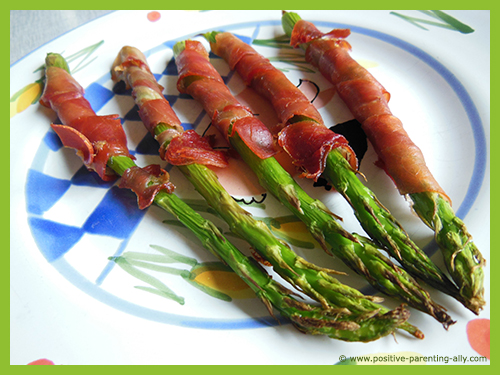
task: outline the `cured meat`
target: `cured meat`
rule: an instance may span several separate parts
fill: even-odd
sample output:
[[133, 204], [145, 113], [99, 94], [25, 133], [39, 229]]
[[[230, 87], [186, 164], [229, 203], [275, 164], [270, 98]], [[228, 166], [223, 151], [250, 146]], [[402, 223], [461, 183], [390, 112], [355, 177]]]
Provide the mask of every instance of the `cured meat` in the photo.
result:
[[[158, 84], [148, 65], [144, 54], [134, 47], [124, 46], [120, 52], [114, 62], [112, 69], [112, 77], [114, 81], [122, 80], [126, 82], [127, 86], [132, 88], [132, 95], [139, 109], [139, 114], [145, 126], [160, 144], [160, 156], [173, 165], [184, 165], [196, 163], [221, 167], [227, 166], [226, 155], [219, 151], [213, 150], [208, 141], [193, 131], [184, 132], [181, 122], [162, 93], [163, 87]], [[165, 125], [160, 132], [156, 129], [159, 124]]]
[[331, 131], [324, 125], [322, 117], [314, 106], [304, 94], [279, 70], [272, 65], [269, 60], [262, 56], [250, 46], [229, 32], [215, 34], [215, 43], [211, 43], [212, 51], [226, 60], [232, 69], [236, 70], [243, 80], [259, 94], [271, 102], [281, 122], [278, 137], [279, 144], [289, 155], [292, 159], [294, 164], [304, 172], [301, 176], [317, 180], [324, 170], [328, 153], [334, 148], [341, 147], [353, 169], [357, 171], [357, 158], [344, 137]]
[[337, 147], [343, 147], [350, 152], [348, 160], [354, 161], [354, 167], [356, 166], [355, 162], [356, 158], [351, 148], [348, 147], [347, 140], [341, 135], [334, 133], [323, 125], [312, 121], [302, 121], [288, 125], [282, 130], [279, 137], [280, 144], [283, 148], [291, 157], [294, 164], [302, 168], [305, 172], [300, 176], [317, 180], [326, 166], [326, 157], [331, 150]]
[[265, 125], [255, 117], [249, 109], [241, 105], [231, 93], [218, 73], [210, 63], [208, 53], [200, 42], [194, 41], [186, 41], [184, 50], [176, 56], [176, 62], [179, 73], [178, 88], [180, 92], [188, 94], [200, 102], [212, 120], [212, 124], [217, 127], [220, 133], [229, 139], [237, 134], [250, 149], [262, 159], [275, 155], [276, 151], [274, 138]]
[[237, 133], [249, 149], [260, 158], [263, 159], [270, 157], [276, 154], [276, 151], [274, 142], [274, 138], [268, 128], [259, 120], [253, 116], [249, 116], [237, 120], [233, 126], [232, 132], [230, 136], [233, 136]]
[[87, 137], [85, 137], [82, 133], [71, 127], [66, 125], [60, 125], [52, 124], [51, 127], [56, 133], [59, 137], [64, 146], [77, 150], [77, 154], [81, 157], [85, 165], [91, 165], [93, 161], [94, 155], [94, 149], [92, 144]]
[[[120, 51], [118, 55], [113, 63], [112, 75], [112, 79], [116, 80], [124, 71], [123, 67], [130, 66], [136, 66], [146, 71], [150, 72], [145, 55], [139, 50], [133, 47], [128, 46], [124, 46]], [[124, 80], [122, 76], [119, 80]]]
[[[103, 180], [108, 181], [122, 173], [125, 165], [134, 164], [126, 146], [127, 140], [120, 121], [116, 115], [106, 116], [97, 116], [83, 96], [83, 89], [65, 69], [59, 68], [55, 64], [62, 65], [61, 60], [65, 63], [61, 56], [56, 54], [49, 54], [46, 60], [46, 84], [40, 103], [55, 110], [64, 124], [52, 124], [52, 128], [58, 135], [65, 146], [74, 148], [82, 158], [85, 165], [95, 170]], [[156, 165], [152, 165], [145, 168], [134, 166], [123, 171], [123, 176], [120, 187], [132, 189], [137, 194], [139, 207], [143, 209], [152, 204], [155, 197], [160, 191], [173, 192], [174, 187], [169, 181], [169, 174]], [[116, 168], [118, 174], [109, 175], [107, 166], [108, 159], [123, 156], [129, 160], [126, 164], [122, 164], [120, 160], [113, 159], [112, 168]]]
[[296, 23], [291, 35], [290, 44], [295, 47], [300, 45], [325, 36], [337, 39], [345, 38], [350, 35], [350, 29], [334, 29], [327, 33], [323, 33], [319, 30], [311, 23], [303, 20], [298, 20]]
[[170, 125], [178, 133], [182, 133], [183, 129], [177, 116], [166, 99], [158, 98], [160, 99], [144, 100], [143, 102], [139, 107], [139, 115], [144, 125], [149, 132], [154, 135], [156, 126], [161, 123]]
[[216, 34], [216, 43], [211, 43], [211, 47], [213, 52], [227, 61], [231, 69], [236, 70], [243, 80], [257, 92], [272, 103], [281, 121], [283, 126], [295, 116], [305, 116], [318, 122], [322, 122], [321, 116], [305, 95], [292, 84], [284, 74], [273, 66], [268, 59], [257, 53], [252, 47], [229, 32]]
[[337, 43], [341, 44], [346, 47], [350, 48], [349, 43], [342, 39], [349, 37], [350, 33], [350, 29], [334, 29], [327, 33], [323, 33], [318, 29], [311, 23], [304, 20], [298, 20], [296, 23], [291, 35], [290, 43], [293, 47], [297, 47], [301, 44], [305, 44], [310, 42], [310, 41], [325, 37], [335, 39]]
[[[216, 82], [206, 79], [201, 79], [192, 82], [184, 92], [187, 93], [194, 98], [200, 103], [211, 118], [213, 122], [223, 136], [228, 137], [229, 127], [234, 119], [233, 115], [237, 117], [252, 115], [251, 112], [245, 110], [244, 108], [232, 94], [225, 84]], [[233, 111], [229, 113], [224, 110], [230, 107]]]
[[114, 62], [111, 71], [113, 81], [124, 81], [129, 88], [132, 88], [132, 95], [139, 108], [139, 114], [146, 128], [154, 135], [156, 126], [161, 123], [165, 124], [181, 133], [183, 132], [181, 122], [162, 93], [164, 88], [158, 84], [148, 65], [144, 54], [136, 48], [128, 46], [124, 46], [120, 51]]
[[225, 156], [222, 152], [214, 151], [210, 145], [207, 138], [202, 138], [193, 130], [189, 130], [171, 140], [166, 152], [166, 157], [169, 162], [174, 165], [184, 165], [196, 163], [200, 164], [209, 165], [222, 168], [226, 167], [228, 163]]
[[129, 168], [124, 172], [120, 181], [120, 188], [124, 188], [131, 189], [137, 196], [139, 209], [144, 209], [152, 204], [156, 195], [162, 190], [172, 194], [175, 188], [169, 180], [169, 174], [158, 165], [154, 164], [142, 168], [137, 166]]
[[209, 59], [209, 54], [202, 44], [198, 42], [190, 40], [185, 40], [185, 48], [183, 52], [176, 57], [175, 61], [178, 69], [179, 75], [177, 86], [179, 92], [185, 92], [187, 87], [193, 81], [203, 77], [217, 83], [224, 84], [223, 80], [215, 68], [210, 64], [206, 64]]
[[394, 181], [401, 195], [425, 192], [436, 192], [449, 201], [450, 200], [433, 176], [426, 164], [422, 152], [413, 142], [404, 129], [401, 121], [391, 114], [388, 103], [390, 95], [376, 79], [349, 55], [350, 45], [336, 36], [336, 32], [323, 34], [310, 22], [301, 20], [296, 23], [292, 33], [292, 45], [296, 46], [307, 40], [306, 60], [317, 68], [335, 87], [340, 96], [359, 122], [378, 155], [379, 159], [378, 165], [382, 166]]
[[108, 181], [113, 179], [117, 176], [106, 167], [109, 157], [123, 155], [133, 158], [126, 147], [127, 141], [120, 121], [116, 115], [110, 116], [97, 116], [84, 96], [84, 90], [72, 76], [65, 70], [58, 67], [52, 66], [46, 69], [46, 81], [44, 91], [40, 101], [42, 105], [52, 108], [57, 114], [63, 125], [52, 124], [52, 128], [59, 136], [64, 146], [74, 148], [82, 159], [87, 168], [96, 171], [103, 180]]

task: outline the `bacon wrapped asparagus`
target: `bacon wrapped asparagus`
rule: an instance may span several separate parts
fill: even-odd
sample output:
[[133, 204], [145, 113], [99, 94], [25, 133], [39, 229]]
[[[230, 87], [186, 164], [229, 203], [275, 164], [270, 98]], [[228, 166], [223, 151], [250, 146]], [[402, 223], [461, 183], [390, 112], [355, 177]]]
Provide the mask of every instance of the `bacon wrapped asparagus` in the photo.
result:
[[[206, 200], [228, 224], [234, 234], [244, 239], [266, 260], [270, 262], [276, 272], [302, 292], [320, 302], [325, 311], [342, 309], [366, 317], [370, 316], [374, 327], [389, 311], [354, 289], [343, 285], [330, 275], [331, 271], [314, 266], [295, 254], [287, 244], [275, 237], [264, 223], [253, 218], [248, 212], [244, 211], [220, 184], [215, 173], [205, 165], [207, 160], [222, 160], [222, 157], [213, 157], [216, 151], [210, 150], [209, 154], [192, 145], [207, 141], [192, 131], [183, 131], [179, 120], [164, 97], [160, 94], [162, 89], [151, 72], [144, 54], [134, 47], [126, 46], [121, 49], [112, 67], [112, 77], [114, 81], [123, 81], [127, 86], [132, 88], [132, 96], [139, 109], [140, 116], [147, 129], [153, 134], [160, 144], [161, 156], [170, 163], [177, 166]], [[402, 322], [402, 328], [420, 338], [421, 333], [412, 326]], [[186, 134], [190, 134], [189, 138], [196, 141], [186, 141]], [[149, 113], [155, 113], [154, 119]], [[215, 166], [223, 166], [222, 162]], [[186, 158], [188, 151], [191, 156]], [[199, 152], [192, 152], [196, 148]], [[146, 113], [145, 108], [150, 109]]]
[[443, 255], [447, 269], [458, 288], [463, 301], [470, 310], [478, 314], [485, 304], [483, 282], [485, 260], [475, 245], [463, 222], [455, 214], [451, 206], [451, 201], [426, 165], [422, 152], [411, 140], [399, 119], [392, 115], [388, 105], [390, 95], [376, 79], [349, 55], [350, 45], [344, 38], [350, 34], [349, 30], [334, 30], [326, 34], [317, 29], [312, 23], [302, 20], [296, 13], [284, 13], [282, 20], [284, 30], [291, 38], [291, 46], [304, 48], [306, 60], [314, 66], [331, 82], [354, 116], [358, 120], [378, 155], [380, 164], [394, 181], [401, 195], [409, 196], [414, 210], [424, 223], [434, 230], [436, 241]]
[[[352, 316], [347, 309], [324, 309], [296, 300], [292, 293], [271, 278], [256, 262], [242, 254], [223, 236], [214, 224], [203, 218], [173, 193], [174, 186], [169, 180], [169, 175], [156, 164], [142, 168], [136, 166], [126, 147], [126, 138], [120, 123], [108, 122], [108, 116], [97, 116], [83, 96], [83, 89], [69, 73], [69, 68], [61, 55], [49, 54], [46, 60], [46, 81], [41, 104], [55, 110], [63, 124], [73, 130], [63, 129], [61, 140], [64, 146], [74, 148], [88, 167], [96, 170], [100, 176], [107, 179], [122, 176], [120, 187], [132, 189], [137, 195], [140, 208], [145, 208], [153, 204], [171, 213], [176, 217], [200, 239], [204, 247], [230, 266], [249, 286], [264, 303], [272, 316], [274, 308], [283, 316], [289, 319], [296, 328], [304, 333], [324, 335], [344, 341], [372, 341], [391, 333], [407, 320], [409, 316], [408, 310], [400, 308], [378, 315], [375, 321], [369, 316]], [[99, 166], [104, 158], [106, 173]], [[53, 125], [56, 131], [61, 129], [59, 125]], [[90, 156], [81, 150], [89, 151]], [[95, 165], [91, 160], [98, 160]]]
[[454, 322], [442, 307], [433, 302], [428, 293], [406, 272], [392, 263], [387, 257], [383, 256], [371, 241], [363, 237], [351, 234], [343, 229], [323, 203], [308, 196], [278, 162], [273, 156], [273, 137], [267, 128], [253, 115], [249, 109], [241, 105], [231, 93], [216, 70], [210, 63], [208, 53], [200, 42], [185, 41], [174, 44], [174, 54], [179, 73], [178, 88], [180, 92], [188, 94], [201, 103], [214, 125], [256, 174], [261, 185], [274, 195], [298, 217], [304, 222], [314, 237], [331, 256], [328, 245], [332, 247], [333, 253], [359, 274], [363, 276], [375, 287], [386, 294], [396, 297], [421, 310], [430, 314], [447, 327]]
[[295, 165], [303, 171], [302, 176], [316, 180], [321, 174], [331, 183], [334, 188], [344, 196], [354, 210], [355, 214], [365, 231], [378, 243], [382, 244], [393, 257], [397, 259], [410, 274], [423, 280], [434, 287], [458, 299], [462, 299], [457, 288], [429, 258], [409, 237], [402, 227], [378, 200], [373, 192], [365, 186], [356, 176], [357, 164], [355, 155], [344, 137], [331, 131], [326, 127], [320, 114], [306, 96], [281, 71], [274, 67], [268, 59], [258, 53], [249, 45], [230, 33], [211, 32], [204, 35], [210, 43], [212, 52], [221, 57], [229, 64], [230, 68], [238, 72], [246, 84], [272, 103], [280, 121], [278, 137], [279, 143], [292, 159]]

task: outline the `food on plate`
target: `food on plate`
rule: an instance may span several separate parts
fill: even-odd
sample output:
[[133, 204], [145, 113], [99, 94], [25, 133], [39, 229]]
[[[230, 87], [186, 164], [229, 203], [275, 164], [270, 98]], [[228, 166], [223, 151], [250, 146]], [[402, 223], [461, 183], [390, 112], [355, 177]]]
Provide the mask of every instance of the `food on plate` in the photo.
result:
[[[251, 117], [251, 112], [240, 104], [224, 83], [221, 77], [211, 64], [208, 53], [200, 42], [188, 40], [176, 43], [173, 48], [179, 75], [177, 87], [181, 93], [188, 94], [202, 104], [213, 124], [257, 175], [261, 184], [304, 222], [315, 238], [330, 255], [328, 246], [332, 246], [332, 252], [356, 272], [364, 277], [377, 289], [431, 315], [443, 324], [446, 328], [454, 322], [441, 306], [432, 301], [429, 294], [408, 274], [385, 257], [371, 241], [361, 236], [349, 233], [343, 229], [323, 203], [310, 197], [281, 166], [274, 157], [266, 152], [271, 149], [270, 141], [272, 136], [266, 126], [255, 117]], [[262, 134], [266, 131], [269, 135]]]
[[[357, 290], [341, 284], [330, 275], [333, 271], [314, 266], [295, 254], [287, 244], [273, 235], [267, 225], [255, 219], [238, 204], [219, 183], [216, 175], [211, 169], [197, 162], [177, 166], [209, 204], [228, 224], [234, 234], [246, 240], [259, 255], [271, 264], [276, 272], [300, 291], [319, 302], [327, 315], [335, 311], [343, 311], [350, 315], [344, 321], [373, 327], [373, 336], [367, 337], [358, 335], [356, 340], [372, 340], [389, 332], [375, 328], [378, 324], [387, 325], [387, 320], [391, 315], [389, 310], [373, 302], [371, 297], [365, 297]], [[150, 70], [144, 54], [134, 47], [127, 46], [122, 48], [112, 67], [112, 76], [116, 83], [123, 80], [128, 87], [132, 88], [132, 95], [145, 125], [149, 130], [153, 127], [147, 125], [147, 117], [143, 115], [142, 107], [146, 105], [157, 113], [169, 105], [166, 99], [158, 98], [153, 95], [142, 95], [147, 91], [143, 87], [157, 87], [158, 83]], [[171, 148], [176, 139], [188, 133], [176, 128], [180, 122], [168, 123], [163, 120], [154, 125], [153, 131], [160, 143], [160, 147], [164, 150], [163, 157], [170, 162], [170, 158]], [[204, 73], [205, 64], [199, 62], [198, 51], [203, 52], [196, 43], [193, 49], [197, 54], [181, 56], [182, 66], [179, 84], [188, 86], [186, 80], [196, 78]], [[421, 332], [400, 318], [405, 309], [401, 308], [391, 319], [395, 320], [392, 327], [405, 329], [417, 337], [421, 337]], [[256, 143], [256, 137], [247, 137], [247, 143], [262, 155], [274, 154], [268, 143]], [[238, 109], [238, 105], [227, 91], [220, 91], [215, 87], [214, 96]], [[263, 124], [249, 121], [244, 123], [257, 130], [262, 128]], [[254, 118], [244, 107], [240, 113], [239, 118]], [[176, 133], [167, 139], [158, 136], [173, 129]], [[226, 112], [217, 112], [224, 120], [231, 121]], [[239, 127], [234, 125], [232, 132], [241, 135]], [[209, 76], [217, 76], [217, 72], [213, 70]], [[190, 46], [195, 42], [186, 41], [186, 45]], [[155, 110], [156, 104], [161, 109]], [[190, 68], [193, 61], [194, 69]]]
[[458, 287], [464, 304], [477, 315], [484, 306], [484, 270], [485, 260], [475, 245], [462, 220], [455, 216], [450, 199], [436, 180], [427, 166], [422, 152], [413, 142], [403, 127], [402, 122], [391, 113], [388, 103], [390, 95], [376, 79], [350, 56], [351, 45], [344, 39], [350, 34], [349, 30], [336, 30], [326, 33], [321, 32], [314, 24], [301, 19], [297, 13], [284, 12], [282, 22], [285, 33], [291, 38], [290, 45], [305, 49], [305, 59], [319, 70], [333, 85], [353, 115], [362, 125], [379, 158], [378, 163], [393, 180], [401, 195], [407, 195], [411, 200], [413, 209], [427, 226], [434, 230], [436, 240], [442, 252], [448, 272]]
[[84, 90], [72, 77], [68, 72], [67, 62], [55, 54], [48, 54], [46, 65], [46, 81], [40, 103], [56, 112], [62, 124], [51, 124], [52, 128], [59, 136], [64, 146], [75, 148], [78, 154], [88, 168], [96, 171], [103, 180], [108, 181], [117, 177], [113, 171], [107, 168], [108, 161], [117, 156], [124, 156], [132, 158], [126, 146], [126, 137], [120, 122], [116, 115], [106, 116], [97, 116], [84, 96]]
[[[333, 338], [349, 341], [370, 341], [391, 333], [409, 318], [409, 312], [403, 307], [378, 315], [374, 326], [372, 317], [357, 317], [356, 322], [350, 313], [343, 309], [332, 309], [328, 310], [296, 300], [292, 293], [271, 278], [256, 262], [239, 252], [220, 232], [214, 224], [203, 218], [173, 193], [173, 187], [168, 180], [168, 174], [157, 166], [138, 167], [129, 155], [126, 148], [121, 144], [120, 153], [112, 154], [107, 158], [107, 166], [117, 174], [126, 178], [120, 185], [125, 188], [132, 188], [138, 195], [139, 203], [143, 195], [153, 195], [152, 203], [177, 217], [183, 224], [193, 232], [206, 248], [228, 264], [252, 289], [264, 303], [272, 315], [274, 308], [283, 316], [289, 319], [296, 328], [305, 333], [326, 335]], [[46, 76], [47, 94], [43, 98], [42, 105], [51, 105], [65, 125], [72, 128], [72, 124], [89, 123], [85, 118], [99, 117], [92, 110], [89, 103], [82, 97], [83, 91], [80, 86], [69, 73], [69, 69], [64, 59], [59, 54], [49, 54], [46, 60]], [[78, 128], [79, 136], [92, 146], [99, 152], [98, 145], [113, 143], [116, 133], [123, 134], [113, 123], [107, 129], [108, 122], [96, 122], [104, 128], [97, 130], [90, 126]], [[78, 99], [77, 105], [85, 108], [85, 111], [74, 112], [74, 116], [68, 115], [68, 110], [75, 107], [74, 97]], [[155, 190], [152, 194], [144, 192], [151, 187]], [[59, 91], [54, 91], [54, 79]], [[65, 146], [75, 148], [71, 142]], [[80, 144], [76, 144], [78, 153]], [[60, 91], [61, 95], [54, 94]]]
[[120, 51], [114, 62], [112, 70], [112, 80], [117, 81], [123, 81], [133, 88], [132, 95], [139, 108], [139, 113], [145, 127], [161, 145], [160, 155], [174, 165], [184, 165], [196, 163], [206, 165], [210, 165], [222, 168], [227, 166], [226, 156], [221, 152], [213, 149], [206, 138], [203, 138], [193, 130], [184, 131], [181, 122], [162, 93], [163, 89], [154, 78], [147, 64], [145, 56], [136, 48], [125, 46]]
[[447, 277], [409, 237], [407, 233], [388, 210], [381, 204], [372, 191], [365, 186], [356, 175], [357, 164], [355, 155], [344, 137], [328, 129], [324, 123], [322, 117], [311, 102], [300, 89], [291, 82], [282, 71], [278, 69], [266, 58], [258, 53], [253, 47], [229, 32], [211, 32], [204, 35], [210, 42], [212, 52], [221, 57], [241, 76], [244, 82], [262, 96], [272, 103], [280, 121], [278, 137], [279, 144], [291, 157], [295, 165], [301, 168], [305, 177], [316, 179], [321, 175], [329, 181], [336, 190], [346, 198], [365, 231], [377, 242], [384, 245], [389, 252], [412, 276], [420, 278], [432, 286], [460, 300], [462, 299], [458, 289]]

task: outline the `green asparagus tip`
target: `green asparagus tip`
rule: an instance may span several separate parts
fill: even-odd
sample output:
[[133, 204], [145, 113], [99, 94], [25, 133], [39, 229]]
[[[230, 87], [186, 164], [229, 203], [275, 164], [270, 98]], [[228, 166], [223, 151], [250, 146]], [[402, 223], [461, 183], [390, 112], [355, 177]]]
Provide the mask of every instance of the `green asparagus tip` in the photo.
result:
[[218, 31], [212, 31], [204, 34], [203, 35], [206, 40], [211, 43], [216, 43], [216, 35], [222, 32]]
[[185, 41], [178, 41], [173, 47], [174, 58], [175, 58], [184, 50], [186, 45], [185, 46]]
[[68, 65], [66, 61], [60, 54], [54, 53], [48, 53], [46, 57], [46, 67], [58, 67], [63, 69], [70, 73], [70, 70]]
[[287, 12], [283, 11], [282, 20], [282, 26], [287, 36], [291, 37], [292, 32], [295, 25], [301, 18], [297, 13], [291, 12]]

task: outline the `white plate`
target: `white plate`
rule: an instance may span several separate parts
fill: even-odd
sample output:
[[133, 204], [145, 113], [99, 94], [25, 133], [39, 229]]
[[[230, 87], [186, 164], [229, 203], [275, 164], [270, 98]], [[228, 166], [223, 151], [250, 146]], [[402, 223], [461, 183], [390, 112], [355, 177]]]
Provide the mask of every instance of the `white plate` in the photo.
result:
[[[380, 360], [395, 359], [402, 354], [430, 356], [428, 364], [452, 363], [455, 355], [470, 358], [485, 354], [467, 334], [467, 325], [489, 323], [489, 304], [478, 318], [447, 296], [430, 290], [436, 301], [444, 305], [458, 322], [447, 331], [429, 317], [412, 309], [411, 321], [427, 335], [423, 342], [403, 334], [366, 344], [349, 344], [322, 337], [304, 336], [289, 324], [277, 325], [259, 301], [240, 291], [230, 303], [201, 292], [179, 276], [143, 269], [184, 299], [184, 305], [142, 289], [150, 286], [109, 261], [108, 257], [133, 252], [161, 254], [149, 245], [161, 246], [190, 257], [197, 263], [217, 261], [187, 231], [173, 224], [174, 218], [154, 207], [140, 213], [132, 196], [112, 184], [101, 185], [81, 164], [73, 151], [62, 148], [48, 125], [57, 118], [53, 112], [36, 104], [21, 110], [11, 106], [11, 364], [25, 364], [44, 358], [58, 364], [336, 364], [343, 356], [376, 355]], [[350, 27], [353, 56], [366, 66], [392, 94], [391, 109], [401, 119], [414, 141], [422, 148], [432, 172], [451, 197], [458, 215], [464, 219], [484, 257], [489, 258], [489, 11], [448, 11], [455, 17], [476, 29], [471, 35], [430, 25], [426, 31], [385, 11], [301, 11], [302, 18], [317, 22], [325, 31], [334, 27]], [[216, 11], [199, 12], [177, 11], [118, 11], [83, 26], [39, 48], [11, 67], [11, 96], [41, 77], [37, 68], [43, 64], [46, 52], [58, 52], [67, 57], [103, 40], [79, 70], [74, 69], [83, 58], [71, 61], [70, 66], [99, 114], [119, 114], [139, 164], [162, 163], [133, 109], [133, 102], [129, 95], [114, 95], [109, 68], [123, 44], [141, 48], [182, 122], [201, 131], [210, 123], [199, 105], [176, 91], [171, 48], [174, 42], [210, 30], [228, 30], [248, 39], [268, 39], [282, 34], [279, 11]], [[432, 255], [436, 252], [431, 233], [411, 212], [383, 172], [373, 166], [374, 154], [369, 148], [361, 168], [378, 197], [398, 217], [415, 241]], [[283, 227], [297, 240], [295, 250], [308, 259], [342, 271], [347, 268], [322, 253], [301, 230], [301, 226], [293, 222]], [[301, 180], [306, 190], [319, 198], [344, 219], [346, 229], [362, 232], [345, 202], [337, 194]], [[235, 95], [255, 106], [254, 110], [268, 120], [274, 116], [255, 100], [221, 59], [212, 60], [222, 75], [230, 77], [229, 84]], [[261, 189], [241, 176], [228, 179], [221, 175], [222, 183], [236, 198], [262, 200]], [[327, 124], [333, 125], [351, 118], [337, 97], [316, 102]], [[294, 70], [291, 64], [276, 62], [293, 81], [310, 80], [317, 84], [326, 99], [330, 85], [317, 73]], [[269, 195], [262, 205], [245, 207], [258, 217], [273, 217], [290, 215]], [[170, 170], [179, 197], [202, 200], [179, 172]], [[341, 281], [371, 291], [359, 277], [349, 276]], [[258, 45], [257, 50], [267, 57], [277, 56], [279, 50]], [[226, 225], [209, 213], [202, 213], [227, 231]], [[246, 243], [228, 236], [243, 251], [248, 252]], [[409, 16], [427, 18], [416, 11], [400, 11]], [[489, 267], [486, 271], [486, 297], [489, 302]], [[189, 270], [193, 265], [175, 264], [175, 268]], [[397, 302], [387, 299], [387, 306], [395, 306]], [[302, 85], [308, 93], [312, 86]]]

